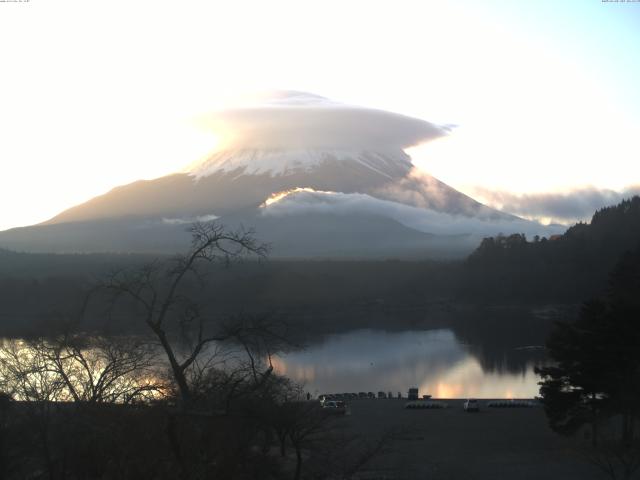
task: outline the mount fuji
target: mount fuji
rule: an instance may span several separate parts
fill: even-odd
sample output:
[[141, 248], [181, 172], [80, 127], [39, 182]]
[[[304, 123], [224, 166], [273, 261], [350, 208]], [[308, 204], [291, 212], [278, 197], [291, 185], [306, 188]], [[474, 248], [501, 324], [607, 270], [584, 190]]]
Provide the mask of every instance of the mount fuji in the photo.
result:
[[205, 127], [229, 133], [225, 146], [178, 173], [117, 187], [107, 193], [64, 211], [42, 224], [0, 232], [0, 246], [16, 250], [44, 252], [173, 252], [184, 249], [190, 239], [184, 227], [193, 222], [216, 219], [231, 228], [242, 226], [254, 228], [258, 239], [272, 244], [272, 257], [289, 258], [425, 258], [462, 256], [471, 251], [484, 236], [513, 232], [544, 235], [555, 233], [551, 228], [489, 208], [414, 167], [404, 149], [448, 134], [450, 127], [382, 111], [342, 105], [317, 96], [298, 92], [277, 92], [255, 104], [215, 113], [205, 118]]

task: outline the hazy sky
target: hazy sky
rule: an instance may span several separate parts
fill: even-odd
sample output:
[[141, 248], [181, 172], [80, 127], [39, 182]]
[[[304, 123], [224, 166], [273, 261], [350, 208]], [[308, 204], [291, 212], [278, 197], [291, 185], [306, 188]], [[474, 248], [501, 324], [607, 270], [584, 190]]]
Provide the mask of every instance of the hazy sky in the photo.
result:
[[279, 89], [307, 91], [343, 102], [396, 112], [433, 122], [458, 125], [453, 134], [410, 152], [420, 166], [452, 186], [496, 204], [507, 199], [565, 198], [569, 192], [630, 191], [640, 180], [640, 2], [604, 2], [600, 0], [504, 1], [276, 1], [101, 1], [32, 0], [24, 3], [0, 2], [0, 229], [42, 221], [70, 206], [123, 183], [179, 170], [216, 145], [215, 134], [193, 128], [192, 117], [223, 106], [243, 92]]

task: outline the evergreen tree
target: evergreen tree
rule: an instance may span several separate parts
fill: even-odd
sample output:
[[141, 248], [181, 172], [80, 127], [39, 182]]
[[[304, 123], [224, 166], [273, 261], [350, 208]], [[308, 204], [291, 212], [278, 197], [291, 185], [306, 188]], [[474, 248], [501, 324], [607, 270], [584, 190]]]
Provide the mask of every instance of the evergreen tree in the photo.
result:
[[604, 299], [590, 301], [584, 304], [576, 322], [557, 324], [547, 343], [550, 357], [555, 361], [555, 365], [536, 369], [543, 379], [540, 390], [550, 425], [558, 433], [571, 434], [589, 422], [593, 428], [595, 442], [598, 424], [616, 418], [621, 418], [620, 439], [624, 445], [631, 446], [636, 435], [634, 426], [640, 415], [640, 247], [635, 252], [625, 254], [610, 276], [610, 287]]

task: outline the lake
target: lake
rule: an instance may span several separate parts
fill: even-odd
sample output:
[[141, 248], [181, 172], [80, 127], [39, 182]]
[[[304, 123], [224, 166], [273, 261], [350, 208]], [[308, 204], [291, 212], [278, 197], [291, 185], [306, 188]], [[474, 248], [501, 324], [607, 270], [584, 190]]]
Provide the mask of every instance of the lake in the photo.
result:
[[316, 396], [322, 393], [367, 392], [401, 392], [405, 397], [409, 387], [419, 387], [420, 395], [429, 394], [436, 398], [530, 398], [538, 395], [538, 377], [534, 372], [534, 364], [542, 362], [541, 345], [510, 345], [497, 348], [465, 343], [450, 329], [392, 332], [373, 330], [361, 330], [326, 336], [323, 341], [312, 344], [304, 350], [292, 352], [274, 359], [274, 367], [277, 372], [305, 384], [305, 390]]

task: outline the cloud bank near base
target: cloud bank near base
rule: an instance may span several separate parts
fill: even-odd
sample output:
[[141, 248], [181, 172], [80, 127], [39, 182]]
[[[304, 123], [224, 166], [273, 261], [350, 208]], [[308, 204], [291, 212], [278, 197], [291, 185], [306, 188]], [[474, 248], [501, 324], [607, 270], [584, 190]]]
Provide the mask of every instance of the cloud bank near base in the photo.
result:
[[408, 227], [422, 232], [440, 235], [454, 235], [491, 236], [500, 233], [524, 233], [528, 236], [538, 235], [545, 236], [561, 232], [565, 229], [545, 226], [535, 222], [519, 219], [484, 219], [462, 215], [451, 215], [427, 209], [407, 205], [388, 200], [381, 200], [366, 194], [316, 191], [308, 188], [300, 188], [287, 192], [282, 192], [273, 197], [262, 206], [262, 214], [266, 216], [279, 216], [317, 214], [379, 216], [392, 219]]
[[209, 222], [215, 220], [219, 218], [218, 215], [210, 214], [206, 215], [191, 217], [169, 218], [162, 218], [162, 223], [168, 225], [183, 225], [192, 224], [198, 222]]
[[290, 91], [277, 91], [257, 98], [243, 106], [215, 112], [199, 118], [198, 123], [204, 128], [221, 135], [224, 148], [250, 148], [263, 149], [300, 148], [407, 148], [448, 134], [452, 127], [438, 125], [422, 120], [390, 112], [342, 104], [309, 93]]
[[580, 221], [589, 221], [596, 210], [616, 204], [625, 199], [640, 194], [640, 185], [634, 185], [619, 191], [589, 187], [574, 189], [565, 193], [534, 193], [518, 194], [502, 191], [493, 191], [480, 187], [475, 187], [472, 195], [477, 199], [488, 205], [509, 213], [530, 219], [538, 219], [553, 223], [571, 224]]

